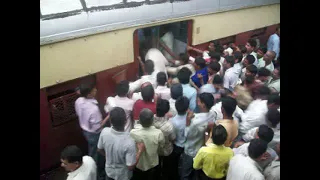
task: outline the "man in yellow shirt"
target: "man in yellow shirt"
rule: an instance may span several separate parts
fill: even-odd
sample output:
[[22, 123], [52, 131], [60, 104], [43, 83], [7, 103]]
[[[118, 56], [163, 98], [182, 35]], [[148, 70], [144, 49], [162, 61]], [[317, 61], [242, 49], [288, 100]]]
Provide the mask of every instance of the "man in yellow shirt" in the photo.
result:
[[200, 173], [200, 176], [207, 176], [200, 179], [225, 179], [225, 177], [227, 173], [228, 168], [230, 159], [233, 157], [233, 153], [232, 149], [223, 145], [227, 139], [227, 132], [225, 128], [221, 125], [218, 125], [213, 127], [212, 135], [212, 139], [213, 143], [210, 144], [206, 147], [202, 147], [198, 152], [195, 158], [194, 159], [193, 168], [197, 170], [202, 169], [203, 173]]

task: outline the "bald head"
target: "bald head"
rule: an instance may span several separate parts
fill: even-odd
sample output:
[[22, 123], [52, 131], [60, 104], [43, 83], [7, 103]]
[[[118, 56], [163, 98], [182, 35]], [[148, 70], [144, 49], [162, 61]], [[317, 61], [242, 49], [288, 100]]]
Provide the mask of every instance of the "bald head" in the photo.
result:
[[141, 110], [139, 117], [140, 124], [144, 127], [150, 127], [152, 125], [153, 121], [154, 114], [153, 113], [150, 109], [146, 108], [145, 108]]
[[265, 55], [264, 54], [263, 59], [267, 64], [268, 62], [268, 64], [272, 62], [272, 60], [274, 60], [276, 56], [276, 53], [273, 51], [267, 51]]

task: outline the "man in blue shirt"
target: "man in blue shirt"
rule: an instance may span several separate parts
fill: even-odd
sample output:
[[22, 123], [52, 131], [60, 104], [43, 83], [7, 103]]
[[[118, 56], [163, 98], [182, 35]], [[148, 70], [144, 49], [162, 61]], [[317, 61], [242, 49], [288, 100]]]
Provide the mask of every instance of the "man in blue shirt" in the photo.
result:
[[276, 58], [274, 59], [278, 59], [279, 54], [280, 50], [280, 26], [278, 26], [275, 33], [269, 37], [267, 44], [268, 51], [274, 51], [276, 54]]
[[191, 111], [195, 111], [196, 107], [197, 93], [196, 89], [190, 85], [190, 80], [191, 72], [188, 68], [184, 67], [178, 72], [177, 77], [182, 86], [183, 90], [183, 96], [187, 97], [189, 100], [189, 107]]
[[208, 79], [208, 73], [205, 60], [201, 57], [197, 57], [195, 60], [194, 64], [193, 64], [196, 70], [196, 73], [191, 78], [195, 85], [199, 88], [203, 85], [207, 83]]

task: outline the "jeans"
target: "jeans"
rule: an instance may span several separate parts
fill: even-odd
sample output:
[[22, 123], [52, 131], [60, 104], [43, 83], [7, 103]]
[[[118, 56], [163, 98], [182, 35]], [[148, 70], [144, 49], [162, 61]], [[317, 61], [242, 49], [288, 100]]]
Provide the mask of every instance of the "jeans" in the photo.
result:
[[134, 169], [133, 174], [132, 180], [154, 180], [158, 178], [154, 176], [156, 176], [156, 172], [159, 167], [158, 166], [160, 165], [157, 166], [146, 171], [143, 171], [137, 168]]

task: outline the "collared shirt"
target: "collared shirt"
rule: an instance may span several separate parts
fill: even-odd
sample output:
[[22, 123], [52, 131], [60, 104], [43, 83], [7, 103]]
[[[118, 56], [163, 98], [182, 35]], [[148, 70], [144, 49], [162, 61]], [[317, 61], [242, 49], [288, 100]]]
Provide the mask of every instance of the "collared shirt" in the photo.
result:
[[273, 72], [274, 68], [274, 66], [272, 62], [268, 65], [266, 66], [265, 67], [265, 62], [262, 58], [262, 61], [259, 60], [258, 68], [260, 69], [260, 68], [264, 67], [270, 71], [271, 72]]
[[[270, 154], [269, 158], [265, 159], [267, 160], [260, 161], [258, 162], [259, 166], [263, 169], [274, 160], [278, 157], [277, 156], [276, 152], [272, 149], [268, 147], [266, 152]], [[233, 151], [235, 155], [240, 154], [244, 155], [245, 156], [249, 156], [248, 153], [248, 148], [250, 144], [250, 142], [249, 142], [247, 143], [246, 143], [242, 145], [237, 148], [233, 148]]]
[[169, 101], [170, 108], [169, 113], [173, 114], [172, 115], [173, 118], [177, 113], [177, 109], [176, 111], [175, 104], [176, 100], [172, 98], [170, 98]]
[[106, 157], [105, 170], [108, 176], [109, 177], [116, 180], [129, 180], [132, 176], [132, 171], [128, 169], [128, 166], [133, 166], [136, 162], [136, 146], [134, 140], [130, 136], [128, 132], [121, 132], [117, 131], [112, 128], [107, 127], [102, 130], [99, 138], [98, 145], [97, 144], [98, 149], [102, 149], [105, 151]]
[[224, 76], [223, 80], [224, 88], [226, 88], [232, 90], [233, 90], [236, 85], [239, 78], [239, 75], [234, 67], [230, 67], [232, 68], [227, 69]]
[[170, 88], [169, 88], [165, 86], [159, 86], [159, 84], [155, 90], [155, 92], [161, 99], [165, 99], [168, 100], [172, 97], [171, 96]]
[[264, 177], [265, 175], [266, 180], [280, 180], [280, 161], [275, 161], [271, 162], [267, 168], [266, 168], [264, 172]]
[[[221, 120], [223, 119], [223, 115], [221, 110], [222, 104], [221, 100], [220, 102], [216, 103], [210, 110], [210, 112], [212, 112], [215, 116], [215, 120]], [[239, 123], [239, 119], [242, 115], [244, 113], [242, 109], [240, 109], [237, 105], [236, 108], [233, 114], [233, 117], [236, 122], [237, 120], [237, 123]]]
[[183, 96], [187, 97], [189, 100], [189, 107], [191, 111], [195, 111], [196, 107], [197, 93], [196, 89], [190, 86], [192, 85], [188, 84], [181, 84], [183, 89]]
[[126, 97], [122, 97], [117, 96], [113, 97], [109, 97], [107, 98], [105, 108], [104, 108], [106, 112], [110, 112], [113, 108], [118, 107], [123, 108], [126, 114], [126, 118], [127, 120], [125, 126], [125, 131], [129, 133], [132, 128], [132, 120], [131, 116], [133, 108], [134, 102], [133, 100]]
[[[271, 149], [275, 149], [277, 143], [280, 143], [280, 129], [276, 128], [272, 128], [272, 129], [274, 132], [274, 136], [271, 142], [268, 143], [268, 147], [273, 148]], [[260, 127], [256, 127], [251, 129], [246, 133], [246, 134], [242, 136], [242, 139], [246, 142], [248, 142], [252, 140], [253, 139], [255, 139], [255, 137], [257, 130]]]
[[201, 147], [198, 152], [195, 158], [194, 157], [193, 168], [196, 169], [202, 169], [203, 171], [208, 177], [218, 179], [222, 178], [226, 176], [229, 164], [229, 162], [233, 156], [233, 151], [229, 148], [222, 145], [220, 146], [214, 145], [216, 144], [211, 144], [210, 146], [206, 147]]
[[102, 120], [102, 115], [99, 109], [97, 100], [95, 99], [89, 99], [82, 97], [80, 97], [76, 100], [75, 105], [75, 110], [77, 115], [79, 119], [80, 127], [84, 130], [88, 132], [95, 133], [99, 133], [101, 130], [101, 126], [100, 124]]
[[196, 71], [195, 76], [194, 74], [191, 78], [195, 85], [200, 88], [202, 86], [200, 82], [200, 79], [198, 78], [198, 74], [201, 74], [203, 77], [203, 82], [205, 85], [208, 81], [208, 74], [207, 67], [204, 68], [200, 70]]
[[97, 167], [95, 162], [92, 157], [88, 156], [83, 156], [82, 161], [83, 159], [83, 162], [81, 166], [79, 168], [72, 172], [68, 173], [68, 175], [67, 180], [96, 180], [97, 178]]
[[169, 120], [172, 123], [174, 130], [176, 138], [174, 144], [177, 146], [184, 148], [184, 146], [186, 139], [185, 134], [186, 122], [187, 114], [183, 115], [178, 115], [177, 113], [174, 117]]
[[261, 125], [266, 123], [266, 115], [268, 111], [267, 102], [267, 100], [256, 99], [250, 103], [248, 107], [245, 111], [241, 118], [242, 121], [239, 126], [239, 129], [241, 133], [245, 134], [251, 129], [255, 127], [259, 127]]
[[155, 115], [156, 111], [156, 104], [153, 102], [146, 102], [142, 100], [137, 100], [134, 105], [133, 108], [133, 119], [135, 120], [139, 120], [139, 116], [142, 109], [147, 108], [151, 110]]
[[159, 50], [155, 48], [150, 48], [152, 49], [149, 49], [145, 57], [145, 60], [150, 60], [154, 62], [154, 71], [159, 72], [165, 72], [163, 73], [167, 74], [166, 69], [166, 65], [169, 65], [169, 63], [164, 55]]
[[192, 119], [190, 124], [189, 126], [185, 128], [185, 132], [186, 140], [185, 144], [184, 153], [192, 157], [195, 157], [198, 151], [204, 144], [204, 139], [205, 135], [204, 134], [207, 128], [209, 122], [214, 122], [214, 118], [213, 113], [210, 112], [206, 113], [198, 113], [194, 114], [194, 118]]
[[278, 58], [280, 50], [280, 38], [276, 33], [272, 35], [271, 35], [268, 40], [267, 45], [267, 47], [269, 51], [274, 51], [276, 54], [276, 59]]
[[158, 150], [159, 148], [163, 148], [165, 144], [165, 139], [163, 134], [161, 130], [157, 129], [153, 126], [147, 128], [143, 128], [141, 124], [137, 124], [134, 128], [134, 129], [131, 130], [130, 135], [135, 141], [136, 142], [143, 142], [146, 150], [141, 154], [139, 161], [135, 168], [137, 168], [142, 171], [146, 171], [158, 165], [159, 163]]
[[172, 142], [175, 140], [176, 136], [174, 130], [174, 128], [171, 122], [169, 122], [167, 118], [163, 117], [154, 117], [154, 121], [153, 124], [156, 128], [161, 130], [164, 136], [165, 140], [165, 144], [163, 148], [161, 149], [159, 149], [159, 155], [166, 156], [170, 155], [171, 154], [173, 150], [173, 146]]
[[275, 80], [271, 79], [268, 85], [269, 88], [273, 88], [278, 92], [280, 93], [280, 79]]
[[156, 70], [150, 75], [145, 75], [141, 76], [141, 78], [133, 82], [130, 82], [129, 85], [129, 91], [132, 92], [136, 91], [136, 90], [140, 89], [141, 85], [147, 82], [150, 82], [153, 87], [156, 88], [157, 86], [156, 78], [157, 74], [160, 71], [156, 71]]
[[183, 64], [185, 65], [181, 65], [177, 67], [166, 67], [167, 73], [173, 75], [177, 75], [177, 74], [179, 71], [180, 70], [185, 67], [189, 69], [191, 72], [192, 74], [191, 75], [192, 77], [195, 73], [196, 72], [194, 66], [191, 64]]
[[230, 161], [228, 171], [226, 180], [265, 180], [263, 174], [262, 175], [262, 170], [258, 164], [257, 163], [257, 162], [250, 158], [250, 157], [239, 154], [240, 155], [235, 155]]
[[254, 61], [253, 66], [254, 64], [257, 68], [258, 66], [258, 64], [257, 53], [253, 51], [250, 55], [253, 55], [255, 59], [255, 63]]
[[236, 74], [240, 75], [242, 71], [243, 66], [242, 63], [238, 62], [240, 63], [233, 64], [235, 65], [233, 66], [236, 73]]

